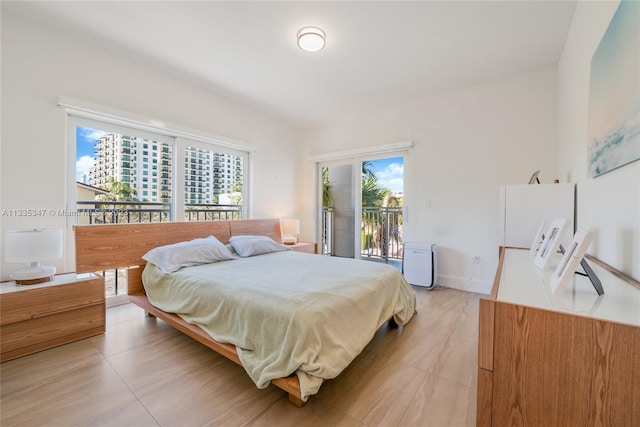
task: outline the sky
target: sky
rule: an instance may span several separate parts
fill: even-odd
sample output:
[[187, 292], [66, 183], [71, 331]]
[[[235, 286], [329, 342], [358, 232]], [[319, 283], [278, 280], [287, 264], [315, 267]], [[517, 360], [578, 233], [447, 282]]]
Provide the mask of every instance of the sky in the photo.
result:
[[403, 157], [394, 157], [392, 158], [388, 158], [372, 160], [369, 161], [372, 170], [378, 178], [380, 186], [387, 188], [394, 193], [403, 193], [403, 174], [404, 168]]
[[76, 129], [76, 181], [83, 182], [82, 176], [86, 175], [88, 181], [89, 172], [94, 162], [93, 156], [94, 154], [94, 147], [97, 140], [108, 132], [77, 126]]

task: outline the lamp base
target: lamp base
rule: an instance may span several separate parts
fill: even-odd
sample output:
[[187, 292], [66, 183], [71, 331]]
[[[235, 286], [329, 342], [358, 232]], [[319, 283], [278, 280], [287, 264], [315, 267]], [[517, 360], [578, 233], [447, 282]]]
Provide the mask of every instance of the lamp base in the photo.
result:
[[293, 237], [284, 237], [283, 240], [283, 244], [286, 245], [295, 245], [297, 242], [297, 238]]
[[51, 281], [56, 272], [56, 268], [53, 266], [42, 266], [37, 264], [30, 267], [22, 268], [11, 273], [10, 278], [20, 285], [27, 285], [47, 282]]
[[44, 278], [25, 280], [15, 280], [16, 285], [30, 285], [48, 282], [53, 280], [53, 276], [49, 276]]

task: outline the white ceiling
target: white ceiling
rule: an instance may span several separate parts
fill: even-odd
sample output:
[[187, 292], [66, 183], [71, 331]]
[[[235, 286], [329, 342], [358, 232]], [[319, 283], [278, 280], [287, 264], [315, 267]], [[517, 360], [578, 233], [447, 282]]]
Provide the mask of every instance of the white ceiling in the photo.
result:
[[[576, 5], [575, 1], [346, 1], [290, 2], [279, 1], [235, 2], [207, 1], [80, 2], [72, 1], [16, 2], [2, 1], [3, 14], [8, 12], [81, 38], [97, 46], [153, 67], [161, 67], [164, 72], [298, 125], [315, 124], [352, 110], [404, 102], [485, 82], [517, 75], [556, 64], [560, 57]], [[299, 28], [310, 25], [319, 26], [328, 34], [326, 48], [316, 53], [303, 52], [297, 47], [295, 37]]]

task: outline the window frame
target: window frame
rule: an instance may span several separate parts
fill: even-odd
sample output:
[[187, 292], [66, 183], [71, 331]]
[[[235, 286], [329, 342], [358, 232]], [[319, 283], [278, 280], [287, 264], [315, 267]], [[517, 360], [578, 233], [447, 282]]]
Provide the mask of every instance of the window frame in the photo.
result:
[[[191, 147], [216, 152], [222, 152], [243, 158], [243, 177], [242, 181], [243, 191], [242, 218], [249, 218], [251, 197], [249, 196], [251, 169], [246, 166], [251, 164], [251, 152], [242, 151], [230, 148], [219, 147], [213, 144], [210, 144], [184, 137], [177, 137], [176, 141], [174, 157], [179, 157], [178, 162], [180, 162], [181, 171], [176, 171], [176, 184], [183, 188], [185, 187], [184, 174], [185, 170], [184, 165], [184, 154], [187, 147]], [[175, 198], [175, 206], [172, 206], [176, 215], [185, 218], [185, 198], [183, 193], [179, 199]], [[178, 167], [177, 163], [174, 167]]]
[[[209, 135], [205, 132], [189, 129], [178, 125], [174, 125], [66, 97], [60, 97], [58, 105], [64, 109], [66, 122], [67, 173], [65, 197], [65, 207], [68, 213], [76, 210], [76, 158], [77, 154], [76, 137], [76, 127], [81, 126], [125, 134], [130, 134], [163, 143], [172, 144], [172, 176], [171, 221], [176, 222], [186, 221], [184, 215], [184, 151], [187, 145], [216, 152], [222, 152], [243, 157], [243, 198], [242, 217], [248, 219], [252, 216], [253, 198], [252, 184], [253, 170], [253, 155], [255, 148], [234, 139]], [[67, 232], [72, 233], [71, 228], [76, 222], [75, 217], [70, 214], [67, 218]], [[70, 246], [68, 255], [73, 259], [74, 248]]]
[[[58, 106], [65, 110], [65, 145], [66, 151], [64, 205], [66, 212], [71, 213], [76, 212], [77, 206], [76, 183], [77, 127], [82, 126], [127, 135], [132, 135], [172, 145], [171, 168], [172, 180], [171, 193], [171, 221], [176, 222], [186, 221], [184, 209], [185, 200], [184, 185], [184, 151], [187, 145], [212, 151], [230, 154], [243, 157], [243, 196], [242, 217], [250, 219], [252, 215], [253, 197], [252, 183], [253, 171], [253, 154], [256, 149], [242, 142], [229, 138], [210, 135], [204, 132], [158, 121], [149, 118], [62, 96], [58, 99]], [[75, 270], [75, 249], [72, 226], [77, 223], [77, 216], [66, 214], [65, 240], [71, 244], [66, 245], [66, 259], [70, 260], [71, 266]], [[128, 296], [123, 294], [107, 298], [107, 307], [128, 301]], [[157, 157], [157, 153], [143, 146], [147, 153], [151, 152], [151, 157]], [[141, 182], [149, 181], [143, 177]]]

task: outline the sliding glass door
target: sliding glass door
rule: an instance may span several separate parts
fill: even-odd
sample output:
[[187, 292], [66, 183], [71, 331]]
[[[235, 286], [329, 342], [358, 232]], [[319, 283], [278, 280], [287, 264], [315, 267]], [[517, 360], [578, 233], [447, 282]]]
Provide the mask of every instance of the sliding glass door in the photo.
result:
[[386, 262], [395, 259], [400, 260], [402, 255], [402, 239], [404, 194], [403, 190], [404, 158], [401, 154], [393, 157], [360, 157], [318, 164], [321, 181], [321, 211], [320, 232], [322, 253], [335, 256], [367, 259]]

